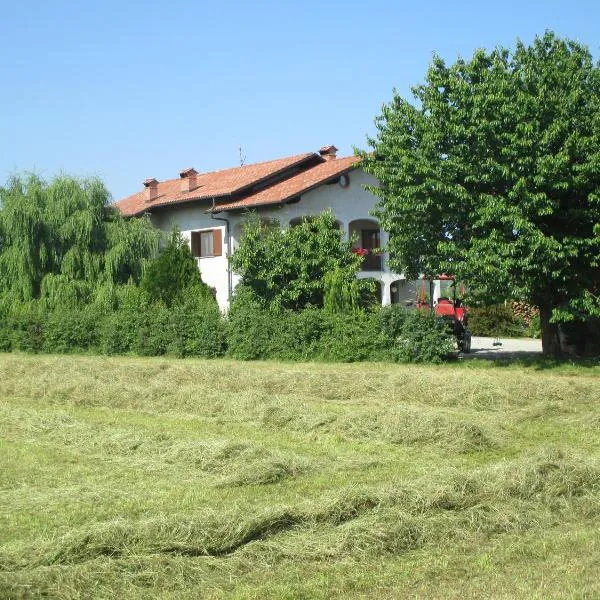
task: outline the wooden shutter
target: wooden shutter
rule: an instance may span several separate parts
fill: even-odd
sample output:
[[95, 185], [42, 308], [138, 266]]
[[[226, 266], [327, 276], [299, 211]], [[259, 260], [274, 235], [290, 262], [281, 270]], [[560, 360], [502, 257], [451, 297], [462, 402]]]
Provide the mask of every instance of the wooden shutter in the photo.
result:
[[200, 233], [198, 232], [191, 232], [191, 250], [194, 257], [199, 257], [200, 255]]
[[213, 229], [213, 256], [222, 256], [222, 229]]

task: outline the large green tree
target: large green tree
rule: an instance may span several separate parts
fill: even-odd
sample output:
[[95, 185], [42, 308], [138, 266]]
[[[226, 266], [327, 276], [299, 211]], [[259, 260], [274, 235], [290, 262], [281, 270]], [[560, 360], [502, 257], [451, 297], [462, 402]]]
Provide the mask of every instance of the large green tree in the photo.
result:
[[5, 187], [0, 187], [0, 308], [40, 299], [52, 307], [73, 305], [92, 300], [98, 291], [116, 284], [139, 281], [147, 260], [154, 256], [158, 247], [159, 233], [146, 218], [125, 220], [110, 202], [110, 195], [99, 179], [79, 179], [68, 176], [59, 176], [47, 182], [35, 175], [14, 176]]
[[437, 55], [426, 73], [425, 83], [414, 88], [412, 103], [395, 94], [376, 120], [377, 135], [369, 140], [372, 152], [362, 154], [364, 169], [378, 178], [380, 185], [369, 188], [380, 198], [377, 211], [383, 227], [390, 233], [390, 265], [396, 270], [406, 272], [408, 276], [450, 272], [476, 286], [490, 302], [512, 297], [526, 300], [540, 308], [544, 353], [554, 355], [561, 353], [556, 322], [572, 319], [587, 319], [599, 314], [600, 250], [600, 70], [586, 47], [548, 32], [528, 46], [519, 42], [513, 51], [501, 47], [489, 52], [478, 49], [470, 60], [460, 59], [449, 66]]
[[[250, 216], [245, 226], [240, 246], [230, 259], [233, 271], [241, 275], [241, 284], [250, 288], [266, 304], [274, 307], [299, 310], [308, 306], [323, 307], [325, 292], [325, 274], [335, 272], [340, 285], [350, 289], [360, 266], [361, 258], [352, 252], [352, 241], [343, 241], [343, 233], [337, 226], [334, 215], [330, 212], [325, 212], [318, 216], [305, 219], [295, 227], [283, 230], [276, 224], [265, 222], [254, 215]], [[361, 282], [362, 287], [369, 287], [369, 283]]]

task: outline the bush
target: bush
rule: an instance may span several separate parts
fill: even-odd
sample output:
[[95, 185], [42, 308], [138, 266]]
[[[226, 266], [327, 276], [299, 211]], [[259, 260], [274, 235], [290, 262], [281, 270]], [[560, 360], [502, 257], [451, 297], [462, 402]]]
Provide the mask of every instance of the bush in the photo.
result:
[[179, 357], [191, 356], [209, 358], [215, 358], [223, 355], [226, 349], [226, 326], [219, 311], [211, 305], [207, 305], [201, 310], [190, 310], [182, 306], [176, 307], [170, 312], [167, 322], [169, 327], [170, 338], [167, 347], [167, 353]]
[[290, 360], [322, 360], [336, 362], [376, 361], [381, 360], [408, 362], [439, 362], [448, 357], [454, 346], [446, 325], [427, 312], [409, 311], [401, 307], [389, 307], [353, 313], [342, 313], [332, 314], [329, 310], [309, 308], [299, 312], [272, 309], [265, 306], [249, 288], [242, 288], [237, 290], [229, 315], [228, 350], [230, 356], [243, 360], [269, 359]]
[[268, 359], [273, 353], [272, 348], [272, 341], [278, 334], [279, 325], [276, 321], [272, 312], [268, 310], [249, 287], [239, 285], [236, 290], [228, 315], [228, 345], [230, 357], [245, 360]]
[[330, 317], [330, 327], [321, 340], [321, 348], [318, 356], [326, 361], [341, 362], [355, 362], [369, 360], [394, 360], [390, 352], [393, 342], [385, 333], [381, 326], [378, 310], [371, 312], [364, 312], [347, 315], [335, 315]]
[[57, 310], [50, 314], [46, 322], [43, 348], [45, 352], [66, 353], [96, 349], [99, 343], [101, 319], [102, 315], [97, 311], [90, 307], [83, 309]]
[[501, 304], [484, 307], [469, 308], [469, 329], [473, 335], [481, 336], [502, 337], [518, 337], [526, 335], [527, 329], [522, 320], [515, 316], [511, 308]]
[[454, 340], [446, 322], [428, 311], [421, 310], [408, 311], [404, 322], [401, 327], [400, 334], [396, 339], [393, 348], [393, 357], [399, 362], [434, 363], [439, 363], [448, 358], [454, 348]]
[[47, 315], [38, 302], [31, 302], [30, 303], [19, 305], [9, 310], [4, 319], [4, 329], [5, 333], [0, 337], [0, 342], [6, 350], [32, 352], [36, 353], [42, 351], [44, 344], [44, 337]]
[[202, 283], [196, 260], [193, 256], [188, 243], [177, 229], [174, 229], [167, 243], [157, 258], [149, 262], [140, 283], [141, 289], [148, 294], [153, 301], [161, 301], [168, 307], [177, 302], [181, 294], [190, 286], [203, 286], [208, 289], [206, 285]]
[[100, 349], [103, 354], [125, 354], [134, 352], [138, 353], [140, 349], [140, 336], [143, 335], [143, 329], [147, 324], [148, 313], [147, 309], [141, 310], [123, 309], [107, 315], [102, 323], [100, 333]]

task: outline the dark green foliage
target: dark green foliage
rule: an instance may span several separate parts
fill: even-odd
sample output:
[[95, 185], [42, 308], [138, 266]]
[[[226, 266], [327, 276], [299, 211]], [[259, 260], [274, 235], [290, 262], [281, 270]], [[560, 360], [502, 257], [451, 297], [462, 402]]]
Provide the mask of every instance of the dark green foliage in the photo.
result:
[[140, 337], [147, 326], [148, 310], [135, 310], [126, 309], [116, 311], [107, 315], [103, 321], [101, 329], [100, 342], [100, 348], [102, 353], [109, 354], [121, 354], [134, 353], [138, 351], [140, 347]]
[[80, 309], [74, 308], [62, 310], [57, 310], [48, 315], [45, 325], [43, 346], [44, 352], [57, 353], [66, 353], [88, 351], [98, 351], [102, 315], [91, 307]]
[[29, 302], [24, 304], [15, 306], [8, 311], [3, 321], [5, 329], [5, 333], [0, 336], [3, 345], [8, 349], [15, 351], [23, 351], [36, 353], [42, 351], [44, 346], [44, 336], [47, 316], [45, 312], [39, 304], [34, 302]]
[[277, 331], [281, 326], [281, 322], [277, 323], [273, 315], [250, 287], [241, 284], [236, 288], [231, 307], [228, 314], [229, 327], [228, 332], [228, 343], [229, 353], [232, 357], [243, 360], [249, 360], [264, 359], [270, 357], [272, 353], [272, 340], [277, 335]]
[[335, 218], [331, 212], [325, 212], [319, 216], [303, 220], [298, 226], [283, 230], [265, 223], [256, 218], [250, 218], [246, 224], [240, 246], [230, 258], [233, 271], [241, 275], [242, 284], [251, 288], [260, 299], [273, 307], [296, 310], [310, 306], [323, 307], [325, 291], [325, 274], [336, 272], [336, 287], [351, 290], [362, 285], [353, 281], [360, 265], [360, 258], [352, 253], [352, 242], [343, 240], [343, 233], [337, 226]]
[[380, 199], [378, 217], [389, 234], [390, 266], [412, 278], [422, 273], [452, 273], [478, 290], [488, 303], [516, 297], [540, 308], [544, 353], [560, 355], [556, 321], [600, 316], [597, 290], [600, 249], [600, 66], [595, 64], [588, 49], [575, 41], [559, 39], [550, 31], [527, 46], [519, 42], [515, 49], [477, 50], [470, 60], [459, 59], [449, 67], [436, 55], [426, 74], [425, 83], [414, 88], [415, 101], [411, 103], [396, 94], [376, 120], [377, 137], [368, 141], [372, 151], [363, 153], [363, 168], [378, 179], [380, 185], [369, 188]]
[[427, 310], [412, 310], [408, 314], [393, 348], [394, 357], [399, 362], [438, 363], [447, 358], [453, 347], [453, 340], [447, 324], [444, 320], [438, 318]]
[[379, 360], [405, 362], [439, 362], [447, 358], [452, 350], [452, 340], [445, 325], [426, 313], [419, 311], [408, 311], [402, 307], [386, 308], [377, 308], [371, 311], [359, 311], [349, 314], [334, 314], [323, 309], [312, 308], [297, 312], [266, 307], [249, 288], [242, 288], [237, 291], [229, 315], [228, 350], [230, 356], [244, 360], [268, 359], [277, 360], [318, 360], [341, 362], [375, 361]]
[[202, 282], [196, 261], [192, 254], [189, 246], [178, 230], [173, 230], [167, 244], [161, 251], [158, 257], [151, 261], [147, 266], [139, 286], [146, 292], [153, 301], [161, 301], [169, 308], [183, 291], [190, 286], [200, 286]]
[[133, 286], [126, 286], [120, 292], [120, 308], [106, 317], [101, 337], [102, 351], [108, 354], [122, 354], [131, 353], [148, 356], [167, 354], [178, 357], [193, 356], [211, 358], [220, 356], [225, 352], [226, 324], [220, 313], [216, 302], [210, 291], [204, 284], [200, 283], [180, 293], [175, 304], [169, 308], [162, 302], [151, 302], [145, 291]]
[[565, 323], [561, 323], [560, 328], [560, 333], [564, 345], [570, 348], [572, 354], [582, 357], [600, 357], [600, 319], [588, 319], [587, 321], [575, 320]]
[[381, 327], [391, 339], [397, 339], [401, 335], [404, 325], [409, 314], [409, 311], [400, 305], [391, 305], [380, 308], [379, 316], [381, 323]]
[[321, 340], [320, 358], [328, 361], [351, 362], [356, 362], [368, 360], [394, 360], [393, 349], [394, 340], [382, 330], [377, 308], [374, 312], [362, 312], [347, 316], [341, 315], [330, 315], [329, 320], [330, 326]]
[[515, 315], [510, 307], [502, 304], [482, 307], [474, 307], [469, 309], [469, 328], [472, 334], [478, 336], [507, 337], [521, 337], [527, 335], [527, 329], [524, 323]]

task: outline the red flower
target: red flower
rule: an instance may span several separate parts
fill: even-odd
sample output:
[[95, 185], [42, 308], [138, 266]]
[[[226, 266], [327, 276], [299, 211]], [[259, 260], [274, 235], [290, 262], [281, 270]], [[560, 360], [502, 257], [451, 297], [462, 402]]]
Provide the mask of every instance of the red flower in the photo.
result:
[[355, 254], [361, 256], [365, 256], [369, 254], [369, 250], [368, 249], [360, 248], [355, 248], [351, 251]]

